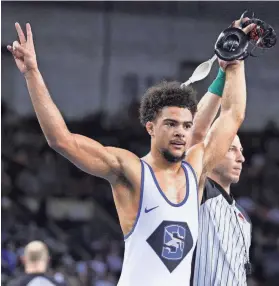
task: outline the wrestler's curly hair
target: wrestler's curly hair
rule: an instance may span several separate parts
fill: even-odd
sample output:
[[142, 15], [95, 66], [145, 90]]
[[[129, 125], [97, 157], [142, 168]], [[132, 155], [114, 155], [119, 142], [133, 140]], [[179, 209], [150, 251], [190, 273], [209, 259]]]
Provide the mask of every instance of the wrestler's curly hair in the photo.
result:
[[140, 108], [140, 122], [144, 127], [148, 121], [154, 121], [162, 109], [167, 106], [173, 106], [185, 108], [189, 109], [193, 116], [194, 116], [197, 110], [197, 106], [196, 93], [193, 88], [189, 86], [181, 88], [179, 82], [175, 81], [168, 82], [164, 81], [148, 89], [144, 95], [141, 101]]

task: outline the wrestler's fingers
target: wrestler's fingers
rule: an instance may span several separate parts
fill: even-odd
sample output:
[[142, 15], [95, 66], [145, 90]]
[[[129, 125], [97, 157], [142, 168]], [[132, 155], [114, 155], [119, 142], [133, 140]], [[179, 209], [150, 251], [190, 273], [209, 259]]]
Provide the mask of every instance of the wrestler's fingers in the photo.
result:
[[25, 44], [26, 42], [26, 38], [22, 29], [19, 23], [17, 22], [16, 21], [15, 26], [16, 30], [19, 38], [19, 40], [21, 44]]

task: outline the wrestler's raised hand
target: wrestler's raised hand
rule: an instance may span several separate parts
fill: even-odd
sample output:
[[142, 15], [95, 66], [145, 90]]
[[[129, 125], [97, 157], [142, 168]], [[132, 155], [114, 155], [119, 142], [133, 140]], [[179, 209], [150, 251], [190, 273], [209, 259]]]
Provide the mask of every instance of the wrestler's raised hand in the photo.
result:
[[12, 46], [8, 45], [7, 48], [13, 55], [14, 58], [17, 66], [21, 73], [25, 75], [27, 73], [32, 70], [36, 70], [38, 68], [37, 63], [35, 50], [34, 45], [32, 32], [31, 27], [29, 23], [26, 24], [26, 37], [19, 23], [15, 23], [15, 27], [19, 38], [19, 43], [18, 41], [14, 41]]

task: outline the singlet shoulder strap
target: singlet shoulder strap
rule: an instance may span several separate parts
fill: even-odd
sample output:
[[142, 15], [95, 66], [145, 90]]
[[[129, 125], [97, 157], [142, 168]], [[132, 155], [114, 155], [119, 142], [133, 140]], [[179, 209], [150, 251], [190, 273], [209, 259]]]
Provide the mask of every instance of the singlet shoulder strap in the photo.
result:
[[184, 164], [184, 166], [188, 167], [188, 169], [193, 176], [196, 184], [197, 189], [198, 189], [198, 185], [197, 176], [195, 171], [191, 165], [192, 164], [190, 164], [186, 161], [182, 161], [182, 164]]

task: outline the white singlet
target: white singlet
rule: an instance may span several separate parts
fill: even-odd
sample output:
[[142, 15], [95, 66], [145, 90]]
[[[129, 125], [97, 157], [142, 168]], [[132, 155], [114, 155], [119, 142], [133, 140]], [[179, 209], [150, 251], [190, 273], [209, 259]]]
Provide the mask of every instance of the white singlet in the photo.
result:
[[186, 195], [182, 202], [178, 204], [171, 203], [163, 193], [152, 169], [147, 163], [141, 160], [142, 171], [141, 172], [141, 180], [140, 201], [138, 213], [134, 226], [129, 234], [125, 235], [125, 249], [123, 266], [121, 275], [118, 286], [169, 286], [173, 285], [177, 286], [181, 285], [185, 286], [190, 285], [191, 267], [192, 258], [198, 235], [198, 217], [199, 209], [197, 183], [195, 174], [191, 166], [183, 160], [182, 165], [186, 178]]

